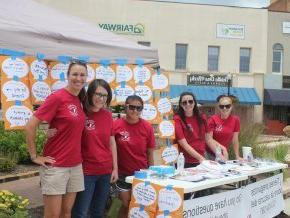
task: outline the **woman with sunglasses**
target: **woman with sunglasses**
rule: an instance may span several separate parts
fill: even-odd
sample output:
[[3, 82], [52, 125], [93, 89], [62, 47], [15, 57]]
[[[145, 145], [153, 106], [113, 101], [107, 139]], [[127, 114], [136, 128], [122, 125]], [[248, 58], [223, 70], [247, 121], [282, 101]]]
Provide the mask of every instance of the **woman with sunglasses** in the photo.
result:
[[179, 146], [180, 152], [183, 152], [185, 159], [185, 168], [191, 167], [195, 167], [205, 159], [206, 144], [213, 150], [215, 150], [217, 144], [208, 134], [208, 128], [206, 118], [205, 116], [200, 114], [195, 97], [191, 92], [183, 92], [180, 96], [178, 108], [177, 112], [174, 116], [175, 126], [176, 139]]
[[113, 123], [112, 114], [105, 107], [110, 104], [112, 97], [111, 89], [108, 83], [101, 79], [95, 79], [89, 84], [84, 108], [87, 116], [84, 130], [82, 136], [82, 153], [85, 190], [78, 193], [76, 199], [73, 210], [73, 218], [86, 218], [89, 212], [91, 218], [103, 218], [106, 204], [110, 190], [110, 183], [116, 182], [118, 178], [117, 153], [116, 144], [113, 132]]
[[[75, 61], [69, 64], [67, 75], [68, 85], [64, 88], [52, 93], [38, 109], [27, 123], [26, 128], [26, 140], [31, 159], [35, 163], [41, 165], [40, 176], [44, 205], [44, 217], [71, 217], [71, 212], [75, 199], [76, 193], [84, 190], [84, 186], [82, 166], [81, 147], [81, 137], [85, 124], [85, 114], [83, 111], [81, 103], [85, 94], [84, 85], [86, 84], [87, 72], [87, 68], [86, 63]], [[36, 130], [38, 126], [42, 121], [46, 121], [52, 129], [55, 128], [58, 133], [49, 138], [44, 146], [43, 156], [38, 155], [36, 152], [35, 140]]]
[[119, 218], [127, 218], [128, 214], [128, 210], [129, 204], [131, 197], [131, 184], [125, 182], [125, 178], [134, 174], [134, 172], [143, 169], [147, 169], [149, 165], [153, 165], [153, 152], [155, 145], [154, 131], [150, 123], [140, 118], [141, 113], [143, 108], [143, 101], [140, 97], [136, 95], [128, 96], [125, 102], [125, 110], [126, 116], [115, 121], [114, 124], [114, 129], [115, 137], [117, 145], [118, 157], [118, 162], [119, 178], [116, 184], [117, 188], [119, 192], [119, 197], [122, 202], [121, 208], [119, 212]]
[[[240, 120], [238, 116], [232, 115], [233, 103], [233, 96], [221, 95], [217, 97], [217, 105], [219, 113], [214, 115], [209, 118], [208, 123], [210, 131], [209, 133], [211, 137], [222, 145], [221, 148], [223, 153], [229, 153], [230, 144], [232, 143], [236, 159], [242, 160], [239, 154], [239, 139], [238, 139], [240, 128]], [[210, 158], [214, 158], [215, 154], [211, 151], [207, 151]]]

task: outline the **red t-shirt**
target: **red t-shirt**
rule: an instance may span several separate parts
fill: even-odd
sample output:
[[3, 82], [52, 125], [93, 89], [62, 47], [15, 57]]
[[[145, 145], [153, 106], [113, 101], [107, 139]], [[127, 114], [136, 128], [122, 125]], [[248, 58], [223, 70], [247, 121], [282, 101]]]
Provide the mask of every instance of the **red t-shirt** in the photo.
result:
[[113, 165], [112, 157], [112, 153], [110, 145], [110, 137], [113, 136], [113, 121], [111, 112], [110, 112], [105, 109], [101, 109], [100, 111], [91, 113], [87, 116], [85, 128], [83, 132], [82, 139], [82, 147], [83, 167], [85, 175], [94, 175], [111, 174]]
[[53, 166], [64, 167], [69, 167], [74, 166], [82, 162], [81, 153], [81, 140], [82, 132], [84, 128], [85, 120], [85, 116], [78, 96], [74, 96], [65, 89], [61, 89], [48, 96], [46, 100], [38, 109], [34, 114], [39, 120], [45, 121], [49, 123], [49, 128], [54, 128], [58, 130], [55, 136], [49, 138], [44, 146], [43, 156], [49, 156], [54, 157], [56, 161]]
[[[198, 122], [196, 118], [197, 117], [186, 117], [186, 122], [189, 128], [189, 131], [186, 127], [186, 126], [178, 114], [174, 116], [175, 128], [176, 140], [178, 141], [179, 140], [186, 139], [187, 143], [199, 153], [200, 155], [204, 156], [205, 154], [206, 145], [205, 138], [205, 133], [208, 132], [207, 122], [206, 121], [206, 117], [202, 114], [202, 118], [204, 125], [201, 126], [201, 130], [199, 130]], [[198, 163], [198, 160], [193, 157], [186, 152], [182, 147], [183, 146], [179, 146], [180, 153], [181, 152], [183, 152], [185, 158], [185, 162], [188, 163]]]
[[147, 152], [148, 148], [154, 148], [155, 144], [154, 131], [150, 123], [142, 119], [138, 123], [134, 124], [129, 124], [124, 118], [120, 118], [114, 122], [114, 132], [117, 145], [118, 157], [118, 164], [119, 174], [127, 176], [133, 175], [135, 171], [142, 169], [148, 169], [148, 163]]
[[[208, 120], [208, 122], [209, 130], [213, 132], [213, 139], [214, 139], [229, 150], [230, 145], [232, 141], [234, 133], [240, 131], [240, 121], [239, 117], [234, 115], [230, 115], [227, 119], [221, 119], [220, 115], [212, 115]], [[210, 150], [207, 150], [212, 153], [214, 153]]]

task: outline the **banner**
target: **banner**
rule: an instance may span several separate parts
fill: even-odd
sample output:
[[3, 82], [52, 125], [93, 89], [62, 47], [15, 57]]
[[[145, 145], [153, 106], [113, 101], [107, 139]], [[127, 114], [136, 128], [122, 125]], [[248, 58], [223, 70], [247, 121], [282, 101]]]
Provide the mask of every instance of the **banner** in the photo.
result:
[[271, 177], [254, 183], [247, 186], [243, 191], [244, 201], [245, 206], [246, 204], [247, 212], [246, 217], [265, 218], [271, 218], [277, 215], [284, 209], [285, 205], [283, 198], [282, 190], [283, 180], [283, 175], [282, 173]]

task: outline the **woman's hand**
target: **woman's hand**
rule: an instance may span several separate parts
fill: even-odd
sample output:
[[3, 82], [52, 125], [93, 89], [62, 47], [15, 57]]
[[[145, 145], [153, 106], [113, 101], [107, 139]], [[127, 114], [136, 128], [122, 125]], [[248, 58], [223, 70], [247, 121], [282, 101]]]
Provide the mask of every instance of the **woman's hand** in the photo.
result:
[[225, 161], [228, 160], [229, 157], [228, 152], [226, 148], [224, 146], [220, 145], [221, 151], [222, 149], [222, 154], [223, 158]]
[[45, 157], [41, 156], [37, 156], [36, 158], [31, 161], [39, 165], [46, 167], [46, 168], [50, 166], [48, 165], [53, 165], [55, 163], [55, 159], [53, 157], [47, 156]]
[[111, 176], [111, 180], [110, 181], [111, 183], [115, 183], [118, 179], [118, 170], [117, 169], [113, 169]]

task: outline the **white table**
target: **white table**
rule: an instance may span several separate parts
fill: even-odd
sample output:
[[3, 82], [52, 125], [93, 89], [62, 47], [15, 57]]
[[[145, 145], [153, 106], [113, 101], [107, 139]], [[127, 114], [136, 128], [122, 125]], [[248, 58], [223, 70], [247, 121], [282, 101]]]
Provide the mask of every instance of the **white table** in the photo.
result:
[[[161, 185], [164, 186], [171, 185], [174, 187], [178, 188], [182, 188], [184, 189], [184, 193], [189, 193], [214, 187], [222, 185], [234, 183], [249, 179], [247, 175], [232, 175], [234, 176], [230, 176], [218, 179], [208, 179], [198, 182], [191, 182], [178, 180], [172, 179], [142, 179], [145, 181], [149, 181], [155, 184]], [[132, 183], [133, 181], [134, 176], [128, 176], [130, 177], [126, 177], [126, 182], [128, 183]]]
[[251, 176], [255, 176], [260, 174], [267, 173], [279, 170], [285, 169], [289, 166], [287, 164], [277, 163], [275, 162], [267, 165], [261, 166], [256, 169], [251, 171], [243, 172], [243, 174], [249, 176], [249, 177]]

